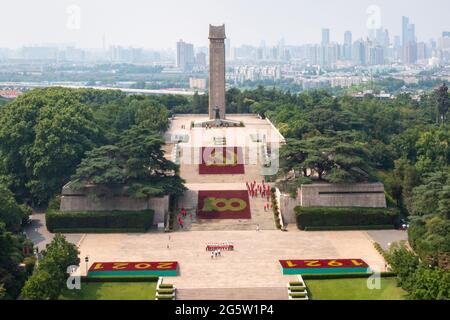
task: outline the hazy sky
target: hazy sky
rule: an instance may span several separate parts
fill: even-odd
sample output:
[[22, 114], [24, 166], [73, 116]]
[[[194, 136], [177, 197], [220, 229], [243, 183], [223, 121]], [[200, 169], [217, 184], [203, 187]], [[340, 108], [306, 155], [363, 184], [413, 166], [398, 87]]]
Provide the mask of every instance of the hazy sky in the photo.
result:
[[[25, 45], [48, 43], [73, 43], [80, 47], [101, 48], [104, 33], [107, 45], [115, 44], [154, 48], [173, 48], [177, 40], [183, 39], [196, 45], [207, 45], [208, 23], [217, 24], [226, 23], [227, 33], [234, 47], [244, 43], [258, 45], [264, 38], [268, 45], [277, 43], [280, 38], [284, 37], [286, 44], [320, 43], [321, 29], [326, 27], [331, 29], [331, 40], [342, 42], [344, 30], [352, 30], [355, 39], [367, 35], [367, 22], [370, 17], [376, 17], [376, 13], [369, 16], [366, 12], [370, 5], [377, 5], [381, 11], [381, 24], [390, 30], [391, 36], [401, 34], [401, 15], [409, 16], [412, 22], [416, 24], [416, 36], [422, 40], [436, 38], [445, 30], [450, 30], [450, 0], [445, 0], [125, 0], [1, 0], [0, 10], [0, 47], [18, 47]], [[77, 9], [73, 5], [81, 9], [79, 22], [77, 18]]]

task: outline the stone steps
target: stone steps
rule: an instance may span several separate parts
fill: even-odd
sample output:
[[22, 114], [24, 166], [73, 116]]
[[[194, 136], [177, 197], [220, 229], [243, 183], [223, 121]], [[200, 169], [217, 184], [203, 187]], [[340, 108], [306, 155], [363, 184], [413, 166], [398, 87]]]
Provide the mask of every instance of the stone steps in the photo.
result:
[[288, 300], [287, 288], [282, 288], [207, 288], [177, 289], [176, 299], [179, 300]]
[[228, 219], [215, 220], [201, 219], [195, 220], [187, 226], [187, 230], [198, 231], [222, 231], [239, 230], [237, 231], [246, 230], [256, 231], [258, 225], [260, 230], [272, 230], [276, 229], [272, 211], [264, 211], [264, 206], [267, 202], [267, 199], [257, 198], [250, 198], [250, 201], [252, 220], [226, 220]]
[[193, 223], [190, 228], [191, 231], [225, 231], [236, 230], [240, 231], [245, 230], [256, 230], [258, 224], [250, 223], [246, 223], [232, 222], [232, 220], [229, 220], [225, 223], [221, 223], [216, 221], [212, 222], [213, 221], [207, 221], [199, 223]]

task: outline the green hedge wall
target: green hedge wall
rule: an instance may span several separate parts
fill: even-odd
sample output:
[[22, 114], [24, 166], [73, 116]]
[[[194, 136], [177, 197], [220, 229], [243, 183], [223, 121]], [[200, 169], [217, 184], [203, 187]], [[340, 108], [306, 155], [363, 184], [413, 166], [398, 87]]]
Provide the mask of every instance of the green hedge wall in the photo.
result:
[[383, 226], [383, 228], [391, 226], [394, 227], [399, 215], [399, 211], [397, 209], [387, 208], [361, 208], [357, 207], [347, 208], [325, 207], [296, 207], [295, 211], [297, 218], [297, 224], [300, 230], [332, 230], [337, 228], [340, 229], [358, 229], [357, 226], [362, 229], [370, 227], [375, 228], [374, 226]]
[[46, 213], [46, 222], [47, 228], [50, 232], [75, 230], [78, 232], [85, 230], [105, 230], [109, 229], [113, 232], [118, 232], [125, 230], [140, 232], [145, 231], [150, 228], [153, 222], [154, 212], [153, 210], [136, 211], [115, 211], [93, 212], [63, 212], [56, 210], [48, 210]]
[[[306, 274], [301, 276], [305, 280], [315, 280], [336, 279], [341, 279], [362, 278], [367, 278], [371, 277], [375, 273], [344, 273], [340, 274]], [[390, 272], [381, 272], [379, 277], [383, 278], [396, 277], [396, 273]]]
[[125, 277], [121, 276], [113, 277], [114, 276], [106, 277], [92, 277], [82, 276], [81, 278], [81, 282], [98, 282], [103, 283], [103, 282], [107, 283], [112, 282], [123, 282], [127, 283], [132, 282], [157, 282], [159, 278], [160, 277], [154, 276], [143, 276]]

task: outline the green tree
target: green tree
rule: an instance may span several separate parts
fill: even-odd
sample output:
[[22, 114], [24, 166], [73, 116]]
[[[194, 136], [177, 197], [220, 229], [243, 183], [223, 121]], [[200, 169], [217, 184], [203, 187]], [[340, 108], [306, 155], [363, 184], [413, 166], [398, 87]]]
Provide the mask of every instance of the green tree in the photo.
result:
[[437, 117], [436, 121], [438, 124], [442, 124], [446, 122], [447, 118], [447, 114], [449, 109], [450, 104], [450, 100], [448, 90], [448, 88], [445, 83], [443, 85], [438, 88], [435, 92], [435, 96], [437, 108], [437, 113], [438, 119]]
[[66, 280], [68, 276], [67, 270], [69, 266], [79, 266], [80, 262], [78, 249], [75, 245], [68, 242], [63, 235], [57, 234], [42, 252], [42, 258], [39, 264], [25, 284], [22, 291], [22, 295], [25, 299], [36, 300], [53, 300], [58, 298], [62, 290], [66, 284]]
[[6, 290], [4, 286], [4, 284], [0, 284], [0, 300], [4, 300], [6, 296]]
[[178, 175], [178, 166], [165, 158], [162, 148], [163, 140], [149, 128], [140, 126], [135, 126], [124, 133], [116, 146], [103, 146], [88, 153], [86, 158], [82, 161], [73, 177], [74, 182], [72, 186], [77, 189], [89, 184], [93, 184], [100, 187], [109, 188], [122, 187], [126, 189], [130, 196], [138, 198], [150, 196], [179, 195], [185, 190], [182, 179]]
[[3, 159], [1, 168], [11, 184], [10, 186], [15, 195], [23, 199], [32, 198], [38, 204], [46, 201], [66, 183], [68, 179], [73, 173], [76, 166], [84, 156], [84, 152], [91, 149], [101, 142], [101, 134], [95, 122], [91, 109], [79, 102], [79, 96], [69, 89], [55, 88], [34, 90], [22, 96], [3, 108], [0, 113], [0, 153]]
[[7, 230], [14, 232], [19, 232], [21, 228], [21, 224], [27, 213], [24, 208], [18, 205], [15, 200], [14, 196], [9, 189], [4, 186], [5, 185], [0, 184], [0, 222], [4, 223]]
[[61, 292], [61, 285], [59, 281], [59, 277], [56, 277], [47, 271], [43, 269], [42, 270], [36, 271], [31, 275], [25, 284], [22, 290], [22, 297], [29, 300], [56, 300], [59, 296]]
[[413, 278], [414, 274], [418, 268], [420, 263], [418, 256], [416, 255], [403, 244], [401, 243], [392, 243], [391, 246], [385, 255], [386, 260], [389, 265], [390, 269], [397, 274], [399, 285], [405, 289], [405, 290], [409, 291], [413, 288], [414, 284]]
[[413, 277], [413, 281], [414, 285], [411, 291], [410, 290], [409, 298], [413, 300], [450, 300], [450, 272], [446, 271], [436, 268], [432, 268], [420, 267], [415, 273]]
[[421, 216], [439, 213], [439, 204], [443, 205], [447, 201], [446, 197], [448, 188], [450, 185], [450, 177], [448, 171], [438, 171], [427, 174], [422, 184], [414, 188], [408, 204], [408, 209], [411, 214]]

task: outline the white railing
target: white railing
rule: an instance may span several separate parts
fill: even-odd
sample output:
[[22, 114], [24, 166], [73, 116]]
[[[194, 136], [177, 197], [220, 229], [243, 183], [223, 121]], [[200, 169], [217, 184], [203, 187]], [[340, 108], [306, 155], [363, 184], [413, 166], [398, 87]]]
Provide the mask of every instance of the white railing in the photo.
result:
[[285, 227], [282, 213], [281, 212], [281, 193], [279, 189], [277, 188], [275, 188], [275, 201], [278, 209], [277, 212], [279, 219], [282, 231]]

